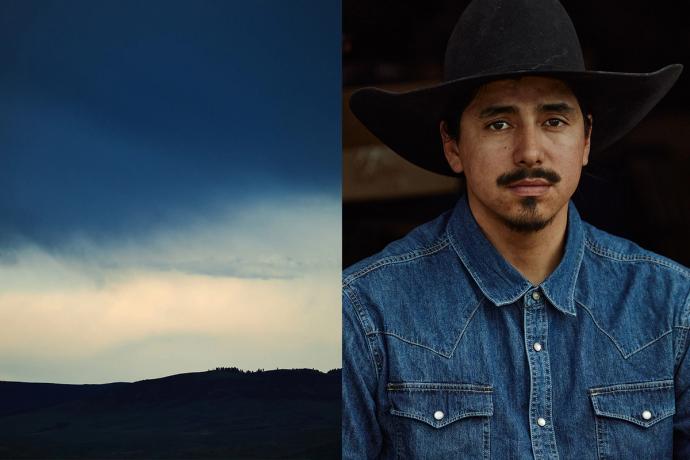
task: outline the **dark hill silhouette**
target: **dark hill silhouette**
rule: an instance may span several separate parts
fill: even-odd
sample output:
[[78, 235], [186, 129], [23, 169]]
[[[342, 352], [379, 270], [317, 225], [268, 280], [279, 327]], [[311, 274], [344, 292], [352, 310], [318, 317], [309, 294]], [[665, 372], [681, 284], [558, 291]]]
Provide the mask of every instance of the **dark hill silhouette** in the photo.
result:
[[76, 385], [12, 382], [0, 382], [0, 458], [129, 458], [328, 459], [340, 458], [340, 411], [341, 369], [325, 372], [309, 369], [283, 369], [249, 372], [233, 368], [219, 368], [211, 371], [181, 374], [130, 383], [114, 383], [98, 385]]

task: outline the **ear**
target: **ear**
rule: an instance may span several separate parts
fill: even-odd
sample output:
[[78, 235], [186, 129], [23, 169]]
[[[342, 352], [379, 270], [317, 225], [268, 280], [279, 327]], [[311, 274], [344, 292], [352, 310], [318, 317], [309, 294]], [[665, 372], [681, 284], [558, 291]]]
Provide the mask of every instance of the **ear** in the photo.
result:
[[591, 137], [593, 126], [593, 119], [591, 114], [588, 114], [587, 117], [589, 120], [589, 128], [587, 133], [585, 137], [585, 144], [584, 148], [582, 165], [584, 166], [588, 164], [588, 160], [590, 151], [591, 143]]
[[451, 137], [448, 133], [446, 123], [445, 121], [440, 121], [439, 129], [443, 146], [444, 154], [449, 165], [455, 173], [459, 173], [463, 172], [463, 168], [459, 148], [459, 142]]

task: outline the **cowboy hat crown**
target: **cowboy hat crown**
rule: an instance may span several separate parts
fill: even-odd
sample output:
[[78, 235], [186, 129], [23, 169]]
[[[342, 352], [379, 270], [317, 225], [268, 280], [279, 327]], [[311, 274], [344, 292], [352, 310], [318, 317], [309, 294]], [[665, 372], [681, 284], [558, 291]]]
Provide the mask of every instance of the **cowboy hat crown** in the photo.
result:
[[560, 3], [555, 0], [483, 0], [472, 2], [465, 10], [456, 25], [447, 44], [444, 67], [444, 79], [448, 81], [469, 76], [489, 75], [529, 69], [542, 70], [585, 71], [584, 61], [578, 38], [572, 22]]

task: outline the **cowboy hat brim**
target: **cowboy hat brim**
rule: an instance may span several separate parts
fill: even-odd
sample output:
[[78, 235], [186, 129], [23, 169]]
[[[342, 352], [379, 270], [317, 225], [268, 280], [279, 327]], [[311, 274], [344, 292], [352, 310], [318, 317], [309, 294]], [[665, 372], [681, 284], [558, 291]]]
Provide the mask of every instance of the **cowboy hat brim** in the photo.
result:
[[666, 95], [681, 73], [683, 65], [673, 64], [651, 73], [628, 73], [597, 71], [540, 71], [534, 69], [460, 78], [429, 87], [401, 93], [387, 91], [376, 88], [363, 88], [352, 94], [349, 103], [351, 111], [376, 137], [402, 157], [420, 167], [442, 175], [457, 176], [450, 168], [445, 159], [439, 132], [439, 123], [448, 110], [449, 101], [455, 101], [462, 95], [489, 81], [531, 75], [541, 75], [561, 79], [574, 85], [579, 98], [586, 104], [593, 117], [593, 128], [591, 144], [591, 152], [601, 151], [622, 137], [641, 121], [648, 112]]

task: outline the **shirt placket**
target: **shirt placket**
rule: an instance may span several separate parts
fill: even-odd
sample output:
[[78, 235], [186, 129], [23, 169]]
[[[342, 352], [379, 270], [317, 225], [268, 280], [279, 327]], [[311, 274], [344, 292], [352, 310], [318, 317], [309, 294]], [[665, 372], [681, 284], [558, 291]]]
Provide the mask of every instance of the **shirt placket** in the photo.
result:
[[530, 391], [529, 416], [530, 433], [533, 452], [535, 460], [558, 459], [558, 454], [553, 426], [552, 407], [552, 389], [548, 340], [548, 318], [543, 294], [537, 289], [531, 289], [524, 297], [524, 332], [525, 347], [529, 365], [531, 386]]

